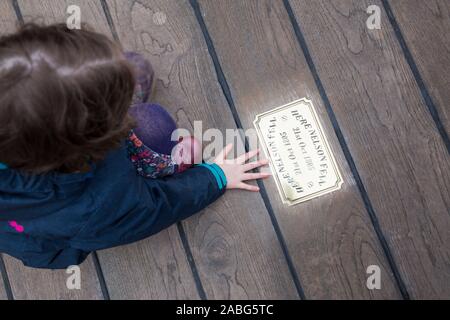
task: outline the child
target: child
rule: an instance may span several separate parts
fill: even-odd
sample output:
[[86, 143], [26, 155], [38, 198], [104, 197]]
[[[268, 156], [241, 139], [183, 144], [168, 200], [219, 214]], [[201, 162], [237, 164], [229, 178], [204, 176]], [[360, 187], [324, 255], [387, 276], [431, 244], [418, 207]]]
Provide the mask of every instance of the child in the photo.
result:
[[186, 136], [178, 145], [169, 139], [176, 123], [161, 106], [145, 103], [154, 81], [151, 66], [137, 54], [123, 53], [118, 45], [102, 35], [85, 30], [69, 30], [62, 24], [45, 27], [28, 24], [15, 34], [0, 38], [0, 251], [20, 259], [27, 266], [52, 269], [63, 268], [83, 262], [90, 252], [138, 241], [196, 213], [219, 198], [228, 189], [234, 188], [257, 191], [257, 187], [249, 185], [242, 181], [264, 178], [269, 174], [247, 172], [264, 165], [266, 161], [245, 163], [258, 152], [250, 152], [233, 160], [224, 160], [232, 146], [227, 146], [213, 163], [191, 166], [192, 161], [201, 156], [201, 147], [195, 139]]

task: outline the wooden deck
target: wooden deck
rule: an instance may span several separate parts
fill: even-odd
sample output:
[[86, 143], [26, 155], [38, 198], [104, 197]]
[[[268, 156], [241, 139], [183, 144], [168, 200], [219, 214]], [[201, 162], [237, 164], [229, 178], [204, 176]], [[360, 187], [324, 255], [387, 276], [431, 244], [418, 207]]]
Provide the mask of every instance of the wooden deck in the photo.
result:
[[[96, 252], [82, 266], [82, 290], [67, 290], [65, 271], [42, 271], [25, 268], [21, 263], [3, 254], [1, 262], [0, 299], [354, 299], [450, 299], [450, 102], [450, 0], [444, 0], [170, 0], [0, 0], [0, 33], [12, 32], [19, 23], [32, 20], [49, 23], [67, 20], [66, 7], [72, 3], [81, 6], [82, 20], [121, 42], [126, 49], [140, 52], [150, 59], [158, 74], [155, 101], [167, 107], [182, 127], [191, 127], [194, 120], [202, 120], [204, 128], [253, 128], [254, 115], [305, 96], [313, 101], [343, 176], [344, 184], [341, 190], [292, 207], [283, 206], [273, 180], [265, 181], [260, 193], [230, 192], [203, 212], [144, 241], [132, 245]], [[368, 265], [378, 265], [381, 270], [381, 290], [369, 290], [366, 286]], [[368, 5], [377, 5], [381, 10], [381, 30], [369, 30], [366, 26]]]

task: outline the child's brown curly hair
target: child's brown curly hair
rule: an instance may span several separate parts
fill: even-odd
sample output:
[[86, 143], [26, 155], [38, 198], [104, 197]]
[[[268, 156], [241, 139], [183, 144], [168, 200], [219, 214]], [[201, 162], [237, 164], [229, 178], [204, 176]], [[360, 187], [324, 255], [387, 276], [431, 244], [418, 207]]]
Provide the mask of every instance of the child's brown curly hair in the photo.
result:
[[108, 151], [118, 147], [132, 126], [132, 121], [128, 114], [128, 109], [131, 102], [135, 84], [135, 80], [132, 67], [126, 61], [120, 46], [103, 35], [87, 30], [70, 30], [63, 24], [40, 26], [33, 24], [26, 24], [17, 33], [0, 38], [0, 161], [15, 169], [36, 174], [46, 173], [51, 171], [72, 172], [83, 170], [89, 162], [93, 162], [103, 159]]

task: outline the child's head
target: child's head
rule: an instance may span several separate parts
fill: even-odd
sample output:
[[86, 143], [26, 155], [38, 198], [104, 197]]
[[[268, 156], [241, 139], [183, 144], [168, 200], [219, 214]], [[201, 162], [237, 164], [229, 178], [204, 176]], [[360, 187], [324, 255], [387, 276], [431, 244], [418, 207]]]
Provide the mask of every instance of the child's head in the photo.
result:
[[15, 169], [33, 173], [45, 173], [53, 170], [65, 172], [79, 171], [90, 161], [97, 161], [103, 158], [107, 152], [119, 146], [121, 141], [131, 128], [131, 121], [128, 115], [128, 109], [132, 99], [135, 83], [132, 69], [126, 61], [119, 45], [109, 40], [106, 36], [85, 30], [70, 30], [62, 24], [43, 27], [31, 24], [25, 26], [15, 34], [0, 38], [0, 161]]

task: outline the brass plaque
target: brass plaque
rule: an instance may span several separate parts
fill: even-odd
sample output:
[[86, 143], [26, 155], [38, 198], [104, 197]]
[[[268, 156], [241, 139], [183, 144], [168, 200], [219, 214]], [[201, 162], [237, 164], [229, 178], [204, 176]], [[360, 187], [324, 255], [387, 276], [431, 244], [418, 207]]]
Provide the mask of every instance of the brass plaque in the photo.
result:
[[303, 98], [256, 116], [254, 123], [264, 151], [270, 162], [270, 166], [281, 197], [284, 204], [294, 205], [340, 189], [343, 181], [334, 157], [332, 153], [313, 105], [310, 100]]

